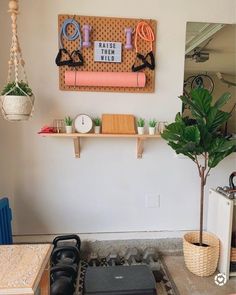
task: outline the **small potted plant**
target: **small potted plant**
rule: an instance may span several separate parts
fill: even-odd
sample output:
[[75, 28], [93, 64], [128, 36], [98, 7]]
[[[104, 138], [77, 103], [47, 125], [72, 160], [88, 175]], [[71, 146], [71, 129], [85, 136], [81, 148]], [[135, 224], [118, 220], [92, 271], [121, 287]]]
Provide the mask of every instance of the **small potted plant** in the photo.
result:
[[7, 120], [13, 121], [28, 120], [30, 117], [33, 110], [34, 102], [34, 96], [31, 89], [27, 83], [22, 81], [18, 82], [9, 82], [4, 88], [1, 93], [2, 112], [4, 116]]
[[148, 124], [149, 122], [149, 135], [154, 135], [156, 130], [157, 121], [154, 119], [150, 120], [149, 120]]
[[99, 117], [95, 117], [93, 121], [95, 126], [94, 125], [94, 130], [95, 134], [99, 134], [101, 131], [101, 119]]
[[71, 117], [70, 116], [66, 116], [68, 117], [64, 117], [66, 118], [64, 119], [66, 132], [68, 134], [72, 133], [72, 127], [73, 121]]
[[137, 124], [138, 134], [143, 135], [144, 134], [145, 120], [143, 118], [139, 118], [137, 121]]

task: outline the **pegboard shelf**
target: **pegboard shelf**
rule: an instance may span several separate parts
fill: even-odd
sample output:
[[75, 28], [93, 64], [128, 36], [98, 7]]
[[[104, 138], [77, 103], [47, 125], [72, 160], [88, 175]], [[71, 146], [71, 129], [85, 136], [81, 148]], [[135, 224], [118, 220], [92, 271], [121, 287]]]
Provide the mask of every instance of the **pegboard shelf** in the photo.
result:
[[161, 138], [160, 134], [151, 135], [147, 134], [142, 135], [136, 134], [131, 134], [133, 135], [127, 134], [102, 134], [86, 133], [88, 134], [74, 133], [69, 134], [63, 133], [42, 133], [41, 136], [44, 137], [65, 138], [69, 138], [73, 139], [74, 145], [75, 156], [76, 158], [80, 158], [80, 149], [81, 151], [80, 143], [80, 139], [83, 138], [132, 138], [136, 139], [136, 151], [137, 159], [141, 159], [143, 154], [144, 148], [144, 141], [150, 139], [157, 139]]

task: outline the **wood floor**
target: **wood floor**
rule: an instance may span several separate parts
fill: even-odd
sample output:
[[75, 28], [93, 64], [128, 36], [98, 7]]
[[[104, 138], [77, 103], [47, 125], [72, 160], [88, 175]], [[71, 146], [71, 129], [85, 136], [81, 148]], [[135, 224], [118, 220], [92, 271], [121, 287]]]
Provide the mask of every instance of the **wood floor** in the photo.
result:
[[236, 278], [232, 278], [222, 287], [217, 286], [214, 282], [214, 276], [203, 278], [198, 277], [187, 270], [184, 264], [183, 256], [166, 256], [165, 259], [166, 264], [171, 275], [179, 291], [180, 295], [236, 295]]

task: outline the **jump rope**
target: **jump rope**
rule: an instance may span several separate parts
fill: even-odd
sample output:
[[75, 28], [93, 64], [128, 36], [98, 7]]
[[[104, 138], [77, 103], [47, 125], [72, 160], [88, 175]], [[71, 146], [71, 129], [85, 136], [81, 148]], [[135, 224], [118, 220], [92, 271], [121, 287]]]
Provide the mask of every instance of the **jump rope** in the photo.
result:
[[[135, 32], [135, 38], [134, 42], [136, 53], [136, 58], [135, 62], [132, 67], [132, 71], [135, 72], [139, 71], [146, 68], [153, 70], [155, 69], [155, 60], [153, 52], [153, 43], [155, 39], [154, 33], [150, 25], [144, 21], [140, 21], [137, 25]], [[138, 52], [138, 39], [140, 38], [148, 43], [149, 41], [150, 47], [150, 51], [145, 55], [142, 54]], [[137, 66], [135, 65], [137, 61], [138, 60], [142, 62], [142, 64]], [[150, 62], [147, 60], [150, 59]]]
[[[56, 61], [57, 66], [63, 66], [67, 65], [71, 67], [74, 67], [83, 66], [84, 62], [83, 57], [81, 52], [82, 44], [82, 38], [81, 34], [80, 25], [75, 19], [71, 18], [69, 18], [64, 21], [61, 27], [61, 29], [59, 35], [59, 51], [56, 58], [55, 63]], [[79, 37], [79, 46], [77, 50], [75, 50], [71, 53], [69, 53], [67, 49], [64, 47], [63, 42], [63, 38], [67, 39], [69, 41], [74, 41], [78, 39]], [[74, 31], [72, 34], [68, 34], [67, 29], [69, 25], [73, 25]], [[63, 54], [67, 56], [68, 57], [66, 60], [62, 60], [63, 56]]]

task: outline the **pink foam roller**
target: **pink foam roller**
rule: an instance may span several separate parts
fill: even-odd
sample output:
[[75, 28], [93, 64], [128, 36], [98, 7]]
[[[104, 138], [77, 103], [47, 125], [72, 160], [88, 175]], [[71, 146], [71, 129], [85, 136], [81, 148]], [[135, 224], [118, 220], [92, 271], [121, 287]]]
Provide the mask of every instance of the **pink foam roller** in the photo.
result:
[[70, 86], [80, 86], [115, 87], [137, 87], [141, 88], [145, 87], [146, 82], [146, 78], [145, 73], [141, 72], [95, 72], [75, 71], [65, 71], [65, 85]]

